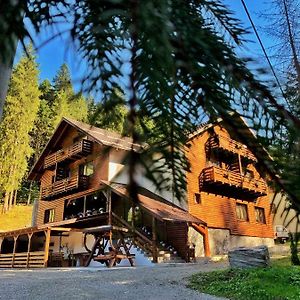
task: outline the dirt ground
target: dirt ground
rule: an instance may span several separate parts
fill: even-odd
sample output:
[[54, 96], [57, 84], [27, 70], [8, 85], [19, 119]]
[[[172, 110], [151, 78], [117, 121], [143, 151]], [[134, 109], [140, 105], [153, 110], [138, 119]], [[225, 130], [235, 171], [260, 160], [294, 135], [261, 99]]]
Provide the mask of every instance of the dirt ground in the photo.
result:
[[76, 268], [25, 270], [8, 269], [4, 270], [0, 270], [0, 299], [8, 300], [57, 299], [99, 299], [103, 300], [114, 299], [128, 299], [132, 300], [143, 299], [148, 300], [183, 299], [187, 299], [191, 300], [196, 299], [218, 299], [186, 288], [186, 278], [195, 273], [200, 271], [204, 272], [227, 267], [226, 263], [211, 263], [193, 264], [159, 265], [148, 267], [122, 267], [109, 269], [105, 268]]

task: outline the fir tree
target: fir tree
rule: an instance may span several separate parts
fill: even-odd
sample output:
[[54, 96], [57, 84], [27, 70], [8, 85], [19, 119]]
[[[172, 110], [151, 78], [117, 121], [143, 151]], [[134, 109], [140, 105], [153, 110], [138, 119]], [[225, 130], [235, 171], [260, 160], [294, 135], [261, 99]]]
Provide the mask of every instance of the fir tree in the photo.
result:
[[1, 191], [4, 195], [4, 211], [7, 211], [12, 203], [14, 191], [18, 189], [23, 178], [26, 173], [28, 164], [28, 160], [32, 153], [32, 149], [30, 145], [30, 132], [33, 128], [39, 107], [40, 101], [39, 97], [40, 93], [38, 86], [38, 77], [39, 73], [33, 51], [30, 47], [27, 51], [27, 55], [24, 54], [13, 70], [5, 105], [3, 120], [1, 124], [0, 139], [0, 187]]

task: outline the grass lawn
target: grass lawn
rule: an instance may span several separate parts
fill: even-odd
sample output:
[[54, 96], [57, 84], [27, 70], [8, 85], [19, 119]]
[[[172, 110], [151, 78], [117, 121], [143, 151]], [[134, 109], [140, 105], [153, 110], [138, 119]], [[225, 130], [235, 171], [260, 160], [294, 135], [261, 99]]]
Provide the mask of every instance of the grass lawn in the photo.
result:
[[[4, 214], [0, 214], [0, 232], [2, 231], [6, 231], [18, 229], [31, 226], [32, 212], [32, 206], [18, 205], [14, 207], [10, 210], [10, 211]], [[2, 207], [0, 205], [0, 213]]]
[[300, 299], [300, 267], [295, 266], [291, 266], [289, 258], [285, 258], [272, 261], [272, 266], [267, 268], [243, 269], [231, 269], [206, 273], [198, 273], [189, 278], [188, 287], [192, 288], [204, 293], [232, 299], [249, 299], [253, 300], [266, 299]]

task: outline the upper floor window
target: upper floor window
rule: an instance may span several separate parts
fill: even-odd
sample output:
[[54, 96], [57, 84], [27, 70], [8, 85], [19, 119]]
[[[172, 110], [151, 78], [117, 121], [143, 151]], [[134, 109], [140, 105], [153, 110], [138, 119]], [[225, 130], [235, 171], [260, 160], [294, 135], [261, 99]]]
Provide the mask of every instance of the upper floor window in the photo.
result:
[[199, 193], [195, 193], [194, 196], [194, 203], [197, 204], [201, 204], [201, 194]]
[[266, 224], [265, 212], [264, 208], [259, 207], [255, 207], [255, 212], [256, 222]]
[[47, 223], [54, 222], [55, 214], [55, 210], [53, 209], [47, 209], [46, 211], [45, 209], [44, 218], [44, 223]]
[[236, 203], [236, 210], [237, 218], [238, 220], [247, 221], [249, 220], [248, 213], [248, 209], [246, 204], [238, 203]]
[[90, 176], [94, 174], [94, 167], [93, 162], [88, 162], [88, 163], [81, 165], [80, 166], [80, 175]]

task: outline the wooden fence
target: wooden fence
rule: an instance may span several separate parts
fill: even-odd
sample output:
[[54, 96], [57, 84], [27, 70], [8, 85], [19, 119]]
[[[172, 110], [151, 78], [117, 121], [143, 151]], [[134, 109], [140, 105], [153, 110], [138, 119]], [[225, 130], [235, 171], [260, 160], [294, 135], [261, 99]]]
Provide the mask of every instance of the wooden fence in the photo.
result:
[[0, 268], [38, 268], [45, 267], [45, 251], [37, 251], [33, 252], [16, 253], [4, 254], [0, 254]]

